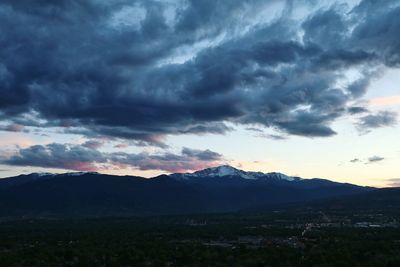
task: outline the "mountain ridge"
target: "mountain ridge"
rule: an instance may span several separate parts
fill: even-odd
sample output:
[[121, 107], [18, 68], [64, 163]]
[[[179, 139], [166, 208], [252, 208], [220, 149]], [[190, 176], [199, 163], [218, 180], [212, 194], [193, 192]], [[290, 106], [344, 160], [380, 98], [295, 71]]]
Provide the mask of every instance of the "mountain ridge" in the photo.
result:
[[153, 179], [162, 176], [167, 176], [179, 180], [187, 180], [191, 178], [195, 178], [214, 177], [219, 178], [223, 177], [227, 178], [238, 177], [249, 180], [271, 179], [278, 180], [285, 180], [290, 182], [295, 181], [319, 181], [352, 185], [363, 187], [370, 187], [368, 186], [358, 185], [345, 182], [336, 182], [328, 179], [320, 178], [304, 178], [297, 176], [290, 176], [280, 172], [268, 172], [266, 173], [258, 171], [245, 171], [225, 164], [214, 167], [207, 168], [192, 172], [182, 172], [167, 174], [162, 174], [151, 177], [145, 177], [130, 175], [114, 175], [90, 171], [83, 171], [59, 173], [39, 172], [35, 172], [27, 174], [21, 174], [16, 176], [0, 178], [0, 183], [5, 180], [26, 177], [34, 178], [31, 180], [43, 178], [47, 179], [51, 177], [68, 176], [80, 176], [88, 174], [101, 175], [107, 175], [115, 177], [140, 177], [146, 179]]
[[138, 176], [118, 176], [89, 172], [84, 172], [57, 174], [32, 174], [0, 179], [0, 216], [11, 216], [28, 215], [37, 216], [43, 214], [81, 216], [94, 216], [127, 215], [140, 216], [197, 213], [236, 212], [261, 207], [270, 207], [291, 203], [296, 203], [352, 195], [371, 191], [373, 188], [335, 182], [322, 179], [288, 179], [286, 175], [273, 173], [265, 174], [258, 172], [248, 172], [225, 166], [202, 170], [189, 174], [180, 174], [162, 175], [148, 179]]

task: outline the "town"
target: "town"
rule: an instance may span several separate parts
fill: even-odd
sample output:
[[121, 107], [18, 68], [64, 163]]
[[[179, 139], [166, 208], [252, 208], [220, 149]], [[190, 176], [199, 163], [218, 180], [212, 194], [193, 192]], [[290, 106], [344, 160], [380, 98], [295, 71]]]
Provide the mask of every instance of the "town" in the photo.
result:
[[385, 266], [396, 266], [400, 261], [400, 235], [399, 214], [394, 211], [376, 210], [314, 210], [300, 209], [295, 211], [278, 210], [260, 213], [245, 213], [207, 214], [151, 217], [136, 217], [76, 219], [62, 218], [33, 218], [25, 217], [15, 221], [4, 221], [0, 223], [0, 266], [88, 266], [89, 262], [95, 266], [329, 266]]

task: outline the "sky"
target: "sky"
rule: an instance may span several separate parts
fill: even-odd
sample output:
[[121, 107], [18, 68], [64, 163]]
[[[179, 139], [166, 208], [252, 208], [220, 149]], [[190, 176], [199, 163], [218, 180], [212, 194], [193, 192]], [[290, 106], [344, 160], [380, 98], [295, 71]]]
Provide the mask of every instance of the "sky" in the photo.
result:
[[327, 1], [305, 0], [246, 0], [191, 0], [57, 0], [3, 0], [0, 4], [0, 178], [24, 173], [48, 172], [93, 171], [113, 174], [152, 177], [163, 173], [188, 172], [225, 164], [245, 170], [269, 172], [275, 171], [307, 178], [319, 178], [370, 186], [400, 186], [400, 144], [399, 140], [400, 79], [400, 2], [396, 0]]

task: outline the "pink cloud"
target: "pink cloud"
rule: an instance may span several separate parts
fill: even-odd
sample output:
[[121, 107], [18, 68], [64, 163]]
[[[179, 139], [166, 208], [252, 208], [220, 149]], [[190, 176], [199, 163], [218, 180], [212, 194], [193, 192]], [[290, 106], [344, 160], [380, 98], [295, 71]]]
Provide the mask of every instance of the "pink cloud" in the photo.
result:
[[11, 124], [7, 126], [7, 130], [15, 132], [22, 132], [24, 130], [24, 126], [20, 124]]
[[67, 169], [79, 171], [86, 172], [91, 172], [98, 171], [99, 169], [95, 164], [87, 162], [65, 162], [64, 164], [64, 168]]
[[104, 145], [104, 141], [100, 140], [102, 141], [94, 140], [90, 140], [86, 142], [85, 142], [82, 146], [92, 149], [97, 149], [103, 146]]

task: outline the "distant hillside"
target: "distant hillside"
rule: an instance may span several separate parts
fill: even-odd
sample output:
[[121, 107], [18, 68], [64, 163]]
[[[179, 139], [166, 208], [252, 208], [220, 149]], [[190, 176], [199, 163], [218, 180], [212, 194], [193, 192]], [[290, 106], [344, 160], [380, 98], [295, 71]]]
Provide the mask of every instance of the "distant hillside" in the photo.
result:
[[341, 197], [337, 197], [325, 200], [315, 201], [309, 204], [311, 207], [327, 209], [345, 209], [377, 209], [398, 211], [400, 214], [400, 188], [383, 188], [381, 189], [377, 189], [370, 191], [353, 195], [345, 196]]
[[298, 177], [292, 177], [277, 173], [264, 174], [259, 172], [246, 172], [227, 166], [208, 169], [191, 174], [180, 174], [164, 175], [149, 179], [141, 177], [127, 176], [116, 176], [93, 173], [41, 174], [23, 175], [4, 179], [0, 179], [0, 216], [39, 215], [92, 216], [125, 215], [150, 215], [225, 212], [232, 212], [264, 207], [270, 207], [287, 203], [296, 203], [358, 194], [371, 191], [372, 188], [334, 182], [322, 179], [302, 179]]

